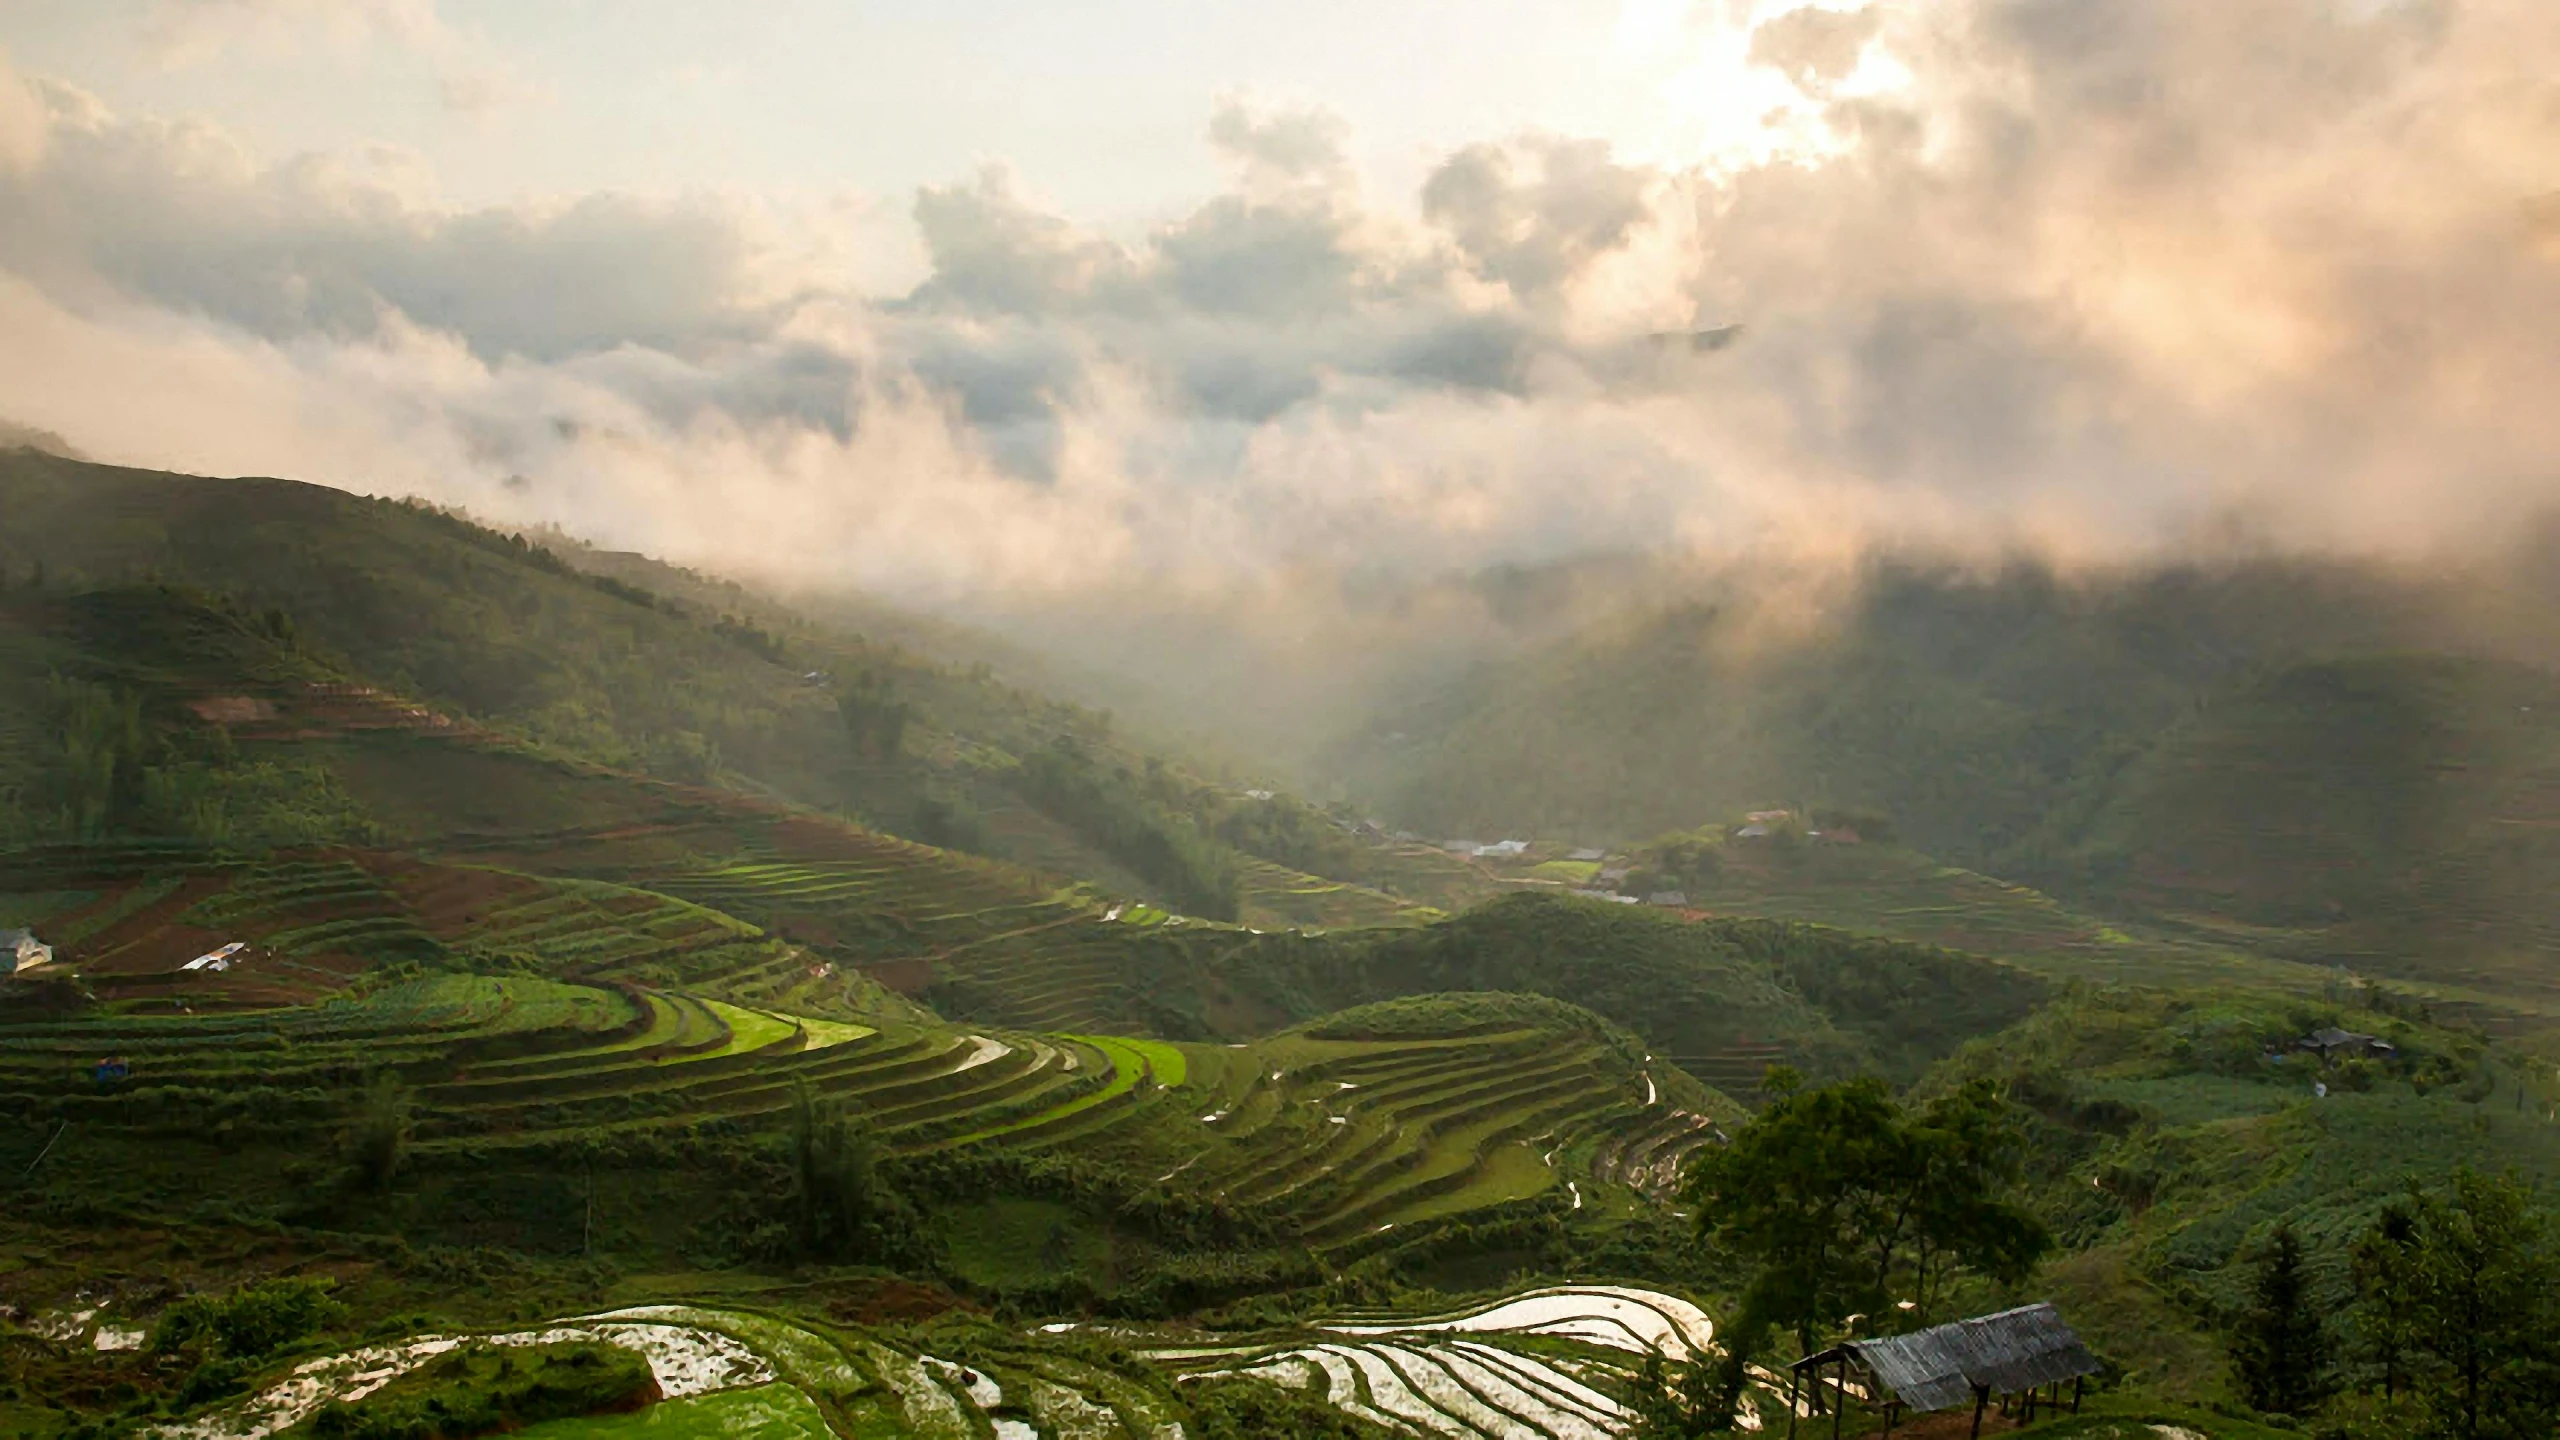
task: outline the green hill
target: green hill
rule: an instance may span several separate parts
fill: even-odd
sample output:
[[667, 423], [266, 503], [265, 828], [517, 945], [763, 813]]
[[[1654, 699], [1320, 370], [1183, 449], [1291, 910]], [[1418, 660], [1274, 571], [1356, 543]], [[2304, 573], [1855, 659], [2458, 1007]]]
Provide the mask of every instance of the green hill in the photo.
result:
[[[21, 450], [0, 455], [0, 624], [14, 674], [93, 673], [107, 683], [159, 683], [171, 704], [227, 699], [277, 705], [287, 683], [343, 686], [340, 709], [374, 712], [323, 717], [321, 728], [386, 732], [402, 707], [423, 711], [409, 728], [457, 726], [561, 757], [680, 784], [734, 789], [852, 816], [877, 829], [1100, 883], [1108, 890], [1194, 913], [1267, 925], [1408, 922], [1421, 914], [1368, 888], [1371, 847], [1352, 842], [1331, 819], [1286, 797], [1255, 798], [1114, 735], [1109, 717], [1006, 684], [985, 661], [951, 665], [805, 615], [734, 585], [634, 560], [586, 571], [546, 547], [420, 506], [280, 480], [218, 480], [92, 465]], [[29, 751], [69, 701], [25, 683], [0, 704], [0, 747]], [[0, 755], [0, 790], [34, 784], [22, 760]], [[899, 633], [940, 635], [922, 621]], [[219, 694], [234, 679], [255, 693]]]
[[2550, 958], [2560, 947], [2560, 914], [2553, 901], [2560, 863], [2560, 679], [2534, 668], [2482, 660], [2413, 655], [2302, 665], [2216, 698], [2174, 726], [2121, 773], [2078, 840], [2082, 885], [2116, 903], [2276, 950], [2374, 969], [2560, 996]]
[[2443, 633], [2444, 596], [2384, 574], [2344, 565], [2273, 562], [2067, 579], [2025, 562], [1986, 576], [1885, 563], [1871, 567], [1836, 605], [1810, 619], [1767, 614], [1749, 575], [1731, 578], [1723, 596], [1621, 618], [1383, 714], [1335, 747], [1334, 766], [1396, 821], [1441, 834], [1536, 833], [1636, 839], [1771, 805], [1880, 809], [1916, 847], [1977, 871], [2028, 876], [2115, 769], [2206, 697], [2280, 667], [2332, 652], [2416, 649]]
[[[2262, 960], [2351, 966], [2546, 1009], [2560, 980], [2549, 895], [2560, 889], [2560, 852], [2548, 842], [2560, 756], [2560, 679], [2534, 665], [2469, 653], [2486, 635], [2532, 650], [2518, 622], [2476, 626], [2480, 598], [2455, 586], [2342, 565], [2272, 561], [2065, 581], [2023, 566], [1989, 578], [1881, 567], [1824, 623], [1775, 632], [1746, 607], [1697, 605], [1589, 634], [1380, 719], [1336, 757], [1397, 820], [1448, 832], [1646, 836], [1771, 808], [1880, 815], [1920, 855], [1836, 854], [1780, 865], [1727, 846], [1728, 874], [1687, 876], [1686, 893], [1708, 907], [1833, 921], [2005, 955], [2079, 950], [2129, 978], [2282, 980]], [[2032, 886], [2062, 903], [2032, 915], [2011, 885]]]
[[[2161, 1393], [2208, 1399], [2230, 1383], [2216, 1327], [2247, 1303], [2248, 1258], [2280, 1221], [2293, 1225], [2313, 1259], [2314, 1290], [2323, 1308], [2342, 1309], [2348, 1299], [2347, 1248], [2387, 1201], [2458, 1166], [2520, 1173], [2546, 1188], [2560, 1179], [2560, 1134], [2550, 1067], [2426, 1020], [2418, 1007], [2382, 991], [2342, 1003], [2230, 991], [2117, 988], [2066, 997], [2010, 1031], [1968, 1047], [1924, 1082], [1923, 1093], [1975, 1077], [1994, 1079], [2031, 1114], [2030, 1163], [2038, 1204], [2065, 1244], [2045, 1283], [2093, 1343]], [[2398, 1048], [2392, 1058], [2325, 1061], [2296, 1047], [2301, 1036], [2331, 1024], [2383, 1037]]]

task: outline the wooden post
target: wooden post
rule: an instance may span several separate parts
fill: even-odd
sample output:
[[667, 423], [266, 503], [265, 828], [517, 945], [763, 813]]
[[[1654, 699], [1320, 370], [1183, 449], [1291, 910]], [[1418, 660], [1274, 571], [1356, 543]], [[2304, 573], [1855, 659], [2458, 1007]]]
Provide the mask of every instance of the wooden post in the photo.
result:
[[1974, 1412], [1971, 1433], [1974, 1440], [1979, 1440], [1986, 1405], [1989, 1398], [1989, 1387], [1978, 1383], [1975, 1387], [1977, 1402]]
[[1797, 1396], [1802, 1371], [1790, 1366], [1787, 1402], [1789, 1423], [1788, 1428], [1789, 1440], [1794, 1440], [1798, 1419], [1798, 1409]]
[[1846, 1407], [1845, 1381], [1847, 1362], [1845, 1354], [1837, 1363], [1838, 1374], [1835, 1380], [1835, 1392], [1833, 1410], [1833, 1440], [1840, 1440], [1842, 1424]]
[[2082, 1393], [2085, 1382], [2085, 1375], [2074, 1377], [2074, 1395], [2072, 1405], [2072, 1413], [2076, 1415], [2080, 1413]]

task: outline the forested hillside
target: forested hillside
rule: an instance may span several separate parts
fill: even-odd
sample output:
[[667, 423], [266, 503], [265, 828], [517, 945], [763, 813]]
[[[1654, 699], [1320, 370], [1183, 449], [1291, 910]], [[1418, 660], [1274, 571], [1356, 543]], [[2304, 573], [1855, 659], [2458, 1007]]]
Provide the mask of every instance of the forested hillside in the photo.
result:
[[1923, 566], [1877, 564], [1819, 621], [1773, 622], [1742, 588], [1715, 600], [1634, 615], [1478, 675], [1375, 720], [1336, 748], [1336, 762], [1367, 797], [1405, 823], [1452, 835], [1516, 829], [1642, 837], [1761, 806], [1795, 803], [1879, 808], [1920, 848], [1992, 872], [2036, 868], [2057, 828], [2091, 803], [2114, 768], [2216, 691], [2314, 655], [2412, 649], [2439, 633], [2445, 597], [2357, 566], [2278, 562], [2073, 580], [2024, 562], [1987, 577]]
[[[951, 664], [809, 616], [739, 586], [649, 562], [571, 555], [422, 506], [281, 480], [219, 480], [97, 466], [21, 450], [0, 452], [0, 599], [25, 650], [20, 674], [81, 674], [90, 662], [46, 653], [45, 631], [76, 623], [151, 632], [139, 615], [190, 611], [189, 624], [249, 634], [297, 677], [374, 688], [563, 756], [681, 783], [740, 789], [838, 813], [926, 843], [992, 855], [1212, 918], [1304, 922], [1310, 870], [1342, 883], [1373, 879], [1371, 858], [1330, 820], [1284, 795], [1255, 796], [1115, 733], [1110, 716], [1019, 688], [982, 661]], [[82, 701], [72, 690], [29, 683], [4, 702], [21, 725], [60, 726]], [[43, 829], [60, 817], [56, 780], [19, 779], [45, 802], [21, 807], [11, 823]], [[1397, 900], [1344, 891], [1353, 913], [1394, 911]], [[123, 621], [81, 619], [115, 603], [135, 611]], [[900, 631], [930, 637], [952, 631], [918, 619]], [[97, 705], [128, 703], [101, 690]]]
[[[2300, 958], [2341, 958], [2444, 979], [2514, 972], [2515, 955], [2550, 953], [2548, 894], [2560, 885], [2560, 858], [2544, 837], [2560, 722], [2560, 681], [2535, 664], [2478, 653], [2491, 643], [2530, 656], [2541, 647], [2518, 599], [2351, 565], [2272, 561], [2074, 582], [2025, 566], [1991, 577], [1880, 567], [1827, 625], [1774, 635], [1732, 605], [1667, 611], [1533, 656], [1376, 722], [1337, 754], [1386, 814], [1436, 833], [1610, 834], [1625, 842], [1705, 825], [1711, 838], [1755, 808], [1855, 817], [1929, 855], [2056, 893], [2088, 910], [2167, 924]], [[1787, 873], [1739, 849], [1730, 876], [1689, 875], [1688, 888], [1749, 908], [1753, 875], [1783, 887]]]

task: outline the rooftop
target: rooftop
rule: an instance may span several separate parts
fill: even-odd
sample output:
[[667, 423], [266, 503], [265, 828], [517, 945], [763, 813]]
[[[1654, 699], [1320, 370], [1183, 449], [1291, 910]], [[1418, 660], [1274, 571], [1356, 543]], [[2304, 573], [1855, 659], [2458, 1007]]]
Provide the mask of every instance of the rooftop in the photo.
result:
[[1798, 1371], [1846, 1357], [1866, 1368], [1883, 1390], [1917, 1411], [1941, 1410], [1975, 1398], [1977, 1389], [1994, 1394], [2014, 1394], [2037, 1386], [2097, 1372], [2100, 1364], [2049, 1302], [2039, 1303], [1896, 1336], [1849, 1342], [1793, 1363]]

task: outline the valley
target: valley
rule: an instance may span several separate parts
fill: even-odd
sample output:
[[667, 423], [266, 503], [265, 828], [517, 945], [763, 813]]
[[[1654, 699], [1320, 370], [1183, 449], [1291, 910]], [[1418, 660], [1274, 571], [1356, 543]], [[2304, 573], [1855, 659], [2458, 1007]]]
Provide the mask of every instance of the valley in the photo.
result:
[[[1735, 1425], [1784, 1425], [1788, 1374], [1753, 1314], [1763, 1271], [1699, 1209], [1696, 1175], [1804, 1094], [1930, 1109], [1989, 1095], [1976, 1165], [2038, 1237], [2030, 1264], [1883, 1270], [1907, 1294], [1900, 1329], [2051, 1299], [2104, 1362], [2083, 1414], [2034, 1427], [2064, 1436], [2268, 1436], [2224, 1356], [2268, 1234], [2305, 1235], [2319, 1293], [2352, 1304], [2351, 1249], [2411, 1186], [2465, 1167], [2560, 1182], [2560, 1039], [2538, 843], [2548, 680], [2519, 660], [2257, 657], [2202, 706], [2129, 699], [2071, 749], [2010, 693], [2019, 728], [2052, 741], [2052, 767], [1966, 783], [2045, 817], [1947, 846], [1959, 801], [1908, 789], [1947, 759], [1840, 741], [1836, 754], [1890, 769], [1870, 789], [1718, 750], [1713, 783], [1645, 781], [1642, 802], [1578, 767], [1632, 735], [1588, 729], [1553, 791], [1515, 789], [1477, 747], [1551, 743], [1471, 714], [1380, 818], [1209, 763], [965, 662], [878, 641], [740, 586], [535, 543], [439, 511], [279, 483], [157, 476], [11, 451], [0, 461], [0, 926], [31, 933], [0, 999], [0, 1433], [64, 1440], [372, 1435], [433, 1400], [556, 1440], [688, 1436], [1667, 1436], [1729, 1357]], [[1462, 848], [1397, 825], [1527, 838]], [[520, 1375], [580, 1374], [565, 1400]]]

